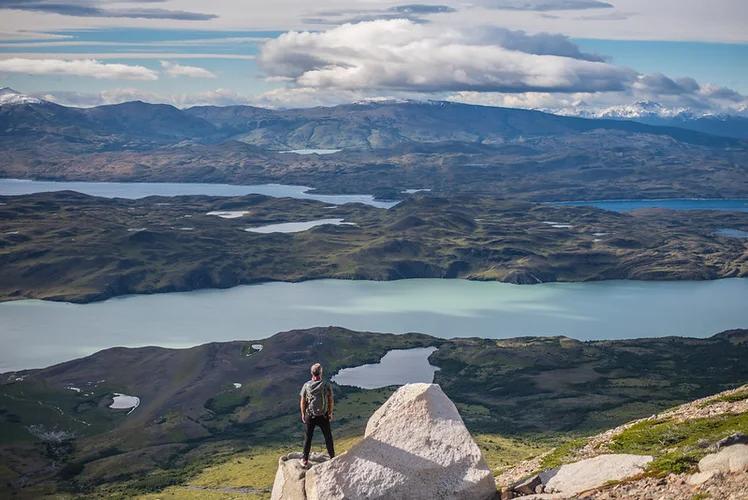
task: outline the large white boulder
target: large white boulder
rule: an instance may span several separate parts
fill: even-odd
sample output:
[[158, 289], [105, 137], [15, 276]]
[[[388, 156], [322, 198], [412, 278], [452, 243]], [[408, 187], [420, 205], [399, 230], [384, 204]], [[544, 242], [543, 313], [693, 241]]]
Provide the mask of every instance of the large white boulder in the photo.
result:
[[400, 388], [369, 420], [364, 439], [347, 452], [309, 470], [306, 475], [305, 487], [307, 500], [400, 499], [430, 499], [485, 500], [495, 498], [497, 493], [492, 474], [483, 455], [466, 428], [455, 406], [436, 384], [409, 384]]

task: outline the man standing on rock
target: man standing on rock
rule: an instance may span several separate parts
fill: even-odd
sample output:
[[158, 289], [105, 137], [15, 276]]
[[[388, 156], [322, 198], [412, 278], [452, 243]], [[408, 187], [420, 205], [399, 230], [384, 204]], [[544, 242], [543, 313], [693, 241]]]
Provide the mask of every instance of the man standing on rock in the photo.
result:
[[302, 464], [307, 467], [309, 458], [315, 426], [319, 426], [324, 436], [328, 453], [331, 459], [335, 456], [333, 440], [330, 424], [332, 420], [334, 403], [331, 383], [322, 379], [323, 370], [321, 364], [317, 363], [311, 367], [312, 379], [304, 384], [300, 393], [300, 407], [302, 421], [305, 425], [305, 437], [303, 451]]

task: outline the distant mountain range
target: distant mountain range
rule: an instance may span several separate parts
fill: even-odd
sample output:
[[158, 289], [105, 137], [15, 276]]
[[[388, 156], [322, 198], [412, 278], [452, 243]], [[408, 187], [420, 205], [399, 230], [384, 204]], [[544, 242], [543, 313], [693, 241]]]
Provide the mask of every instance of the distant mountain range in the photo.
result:
[[[432, 131], [412, 130], [413, 134], [396, 131], [389, 132], [378, 130], [374, 137], [369, 133], [364, 140], [361, 129], [349, 130], [347, 134], [331, 134], [335, 127], [307, 123], [279, 142], [276, 136], [282, 126], [299, 119], [335, 120], [345, 113], [354, 112], [376, 122], [386, 120], [386, 114], [372, 111], [384, 108], [401, 109], [416, 105], [422, 110], [428, 107], [461, 106], [478, 107], [443, 101], [394, 100], [390, 101], [363, 101], [339, 107], [283, 110], [277, 110], [248, 106], [230, 106], [226, 107], [204, 106], [185, 109], [187, 114], [203, 118], [220, 128], [226, 134], [234, 134], [237, 139], [271, 148], [290, 149], [297, 147], [299, 142], [315, 142], [319, 148], [335, 140], [335, 147], [354, 147], [359, 148], [384, 147], [403, 140], [421, 140], [429, 142], [443, 140], [491, 142], [497, 139], [490, 134], [480, 134], [480, 122], [475, 124], [474, 134], [462, 123], [452, 123], [460, 126], [460, 130], [452, 131], [449, 137], [439, 136], [445, 132], [443, 124], [435, 135]], [[581, 102], [571, 108], [535, 110], [548, 114], [576, 118], [632, 121], [649, 125], [679, 128], [714, 135], [748, 140], [748, 108], [735, 110], [735, 114], [715, 114], [681, 107], [673, 108], [654, 101], [640, 101], [635, 103], [605, 107], [594, 107]], [[49, 103], [38, 98], [26, 95], [9, 88], [2, 88], [0, 92], [0, 106]], [[506, 127], [494, 132], [515, 132], [508, 135], [516, 137], [518, 133], [542, 134], [542, 130], [528, 130], [521, 127], [514, 131]], [[514, 111], [521, 113], [528, 110], [486, 107], [488, 111], [479, 115], [490, 120], [497, 109], [503, 109], [503, 113]], [[100, 107], [115, 109], [109, 105]], [[147, 106], [164, 106], [151, 104]]]
[[189, 141], [194, 143], [213, 144], [227, 140], [237, 140], [272, 150], [312, 148], [345, 148], [360, 149], [385, 148], [408, 142], [431, 143], [449, 141], [488, 144], [500, 144], [540, 137], [565, 136], [595, 131], [669, 136], [681, 142], [712, 146], [726, 146], [729, 141], [672, 127], [656, 127], [620, 120], [594, 120], [555, 115], [538, 111], [470, 105], [440, 101], [403, 101], [365, 102], [339, 106], [302, 109], [276, 110], [247, 106], [203, 106], [181, 110], [169, 105], [144, 103], [139, 101], [88, 108], [70, 108], [31, 97], [7, 88], [0, 90], [0, 129], [4, 136], [22, 140], [26, 138], [72, 142], [82, 145], [88, 143], [95, 150], [122, 148], [131, 149]]
[[[386, 101], [304, 109], [275, 110], [246, 106], [176, 108], [168, 105], [133, 102], [84, 109], [65, 107], [4, 89], [0, 114], [1, 177], [55, 180], [260, 183], [273, 182], [308, 185], [333, 193], [399, 192], [408, 188], [431, 188], [435, 193], [498, 196], [544, 201], [582, 199], [702, 197], [707, 198], [741, 198], [748, 195], [748, 141], [740, 138], [739, 129], [723, 124], [727, 130], [722, 136], [705, 133], [716, 127], [704, 117], [691, 123], [691, 129], [704, 124], [705, 131], [668, 126], [655, 126], [630, 120], [569, 117], [536, 111], [480, 106], [447, 102]], [[302, 149], [344, 149], [336, 155], [299, 157], [276, 152]]]
[[583, 104], [572, 108], [544, 111], [563, 116], [570, 116], [593, 119], [628, 120], [658, 126], [676, 127], [716, 135], [744, 139], [748, 138], [748, 109], [738, 110], [738, 114], [726, 114], [702, 113], [686, 108], [669, 108], [659, 103], [650, 101], [641, 101], [633, 104], [621, 105], [604, 108], [592, 108]]

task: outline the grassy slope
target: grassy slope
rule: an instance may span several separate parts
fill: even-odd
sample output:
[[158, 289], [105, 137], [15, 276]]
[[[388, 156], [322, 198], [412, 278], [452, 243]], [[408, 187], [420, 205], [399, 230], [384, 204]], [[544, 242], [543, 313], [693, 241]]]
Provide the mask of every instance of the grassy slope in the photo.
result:
[[[633, 421], [597, 436], [574, 439], [544, 455], [540, 463], [541, 469], [548, 469], [603, 453], [625, 453], [654, 456], [655, 460], [647, 467], [648, 474], [661, 475], [697, 472], [698, 461], [710, 452], [709, 448], [720, 440], [737, 432], [748, 433], [748, 417], [746, 401], [748, 397], [748, 385], [735, 390], [727, 391], [721, 395], [700, 399], [638, 421]], [[703, 410], [719, 404], [717, 409]]]
[[[135, 200], [107, 200], [68, 192], [3, 198], [0, 215], [0, 299], [41, 298], [87, 302], [124, 294], [228, 287], [265, 280], [294, 281], [321, 278], [385, 280], [418, 277], [452, 277], [525, 283], [611, 279], [710, 279], [748, 275], [748, 243], [741, 239], [713, 236], [714, 229], [725, 227], [748, 230], [748, 213], [645, 211], [633, 215], [610, 212], [588, 207], [554, 207], [502, 200], [428, 197], [409, 200], [388, 211], [353, 203], [331, 209], [321, 202], [271, 198], [255, 195], [237, 198], [182, 197]], [[243, 231], [247, 227], [290, 221], [311, 220], [341, 217], [357, 226], [324, 226], [295, 234], [259, 234]], [[214, 210], [242, 210], [250, 212], [237, 220], [205, 215]], [[567, 223], [574, 227], [553, 227], [549, 221]]]

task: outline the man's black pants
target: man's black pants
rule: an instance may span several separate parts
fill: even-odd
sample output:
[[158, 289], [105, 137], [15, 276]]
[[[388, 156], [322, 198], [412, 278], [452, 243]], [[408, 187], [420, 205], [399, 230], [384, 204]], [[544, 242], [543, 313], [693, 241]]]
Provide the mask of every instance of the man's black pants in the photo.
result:
[[307, 417], [305, 424], [305, 437], [303, 451], [304, 460], [308, 460], [311, 448], [315, 426], [319, 426], [324, 436], [328, 454], [332, 459], [335, 455], [333, 439], [331, 431], [330, 422], [328, 416], [319, 416], [315, 417]]

